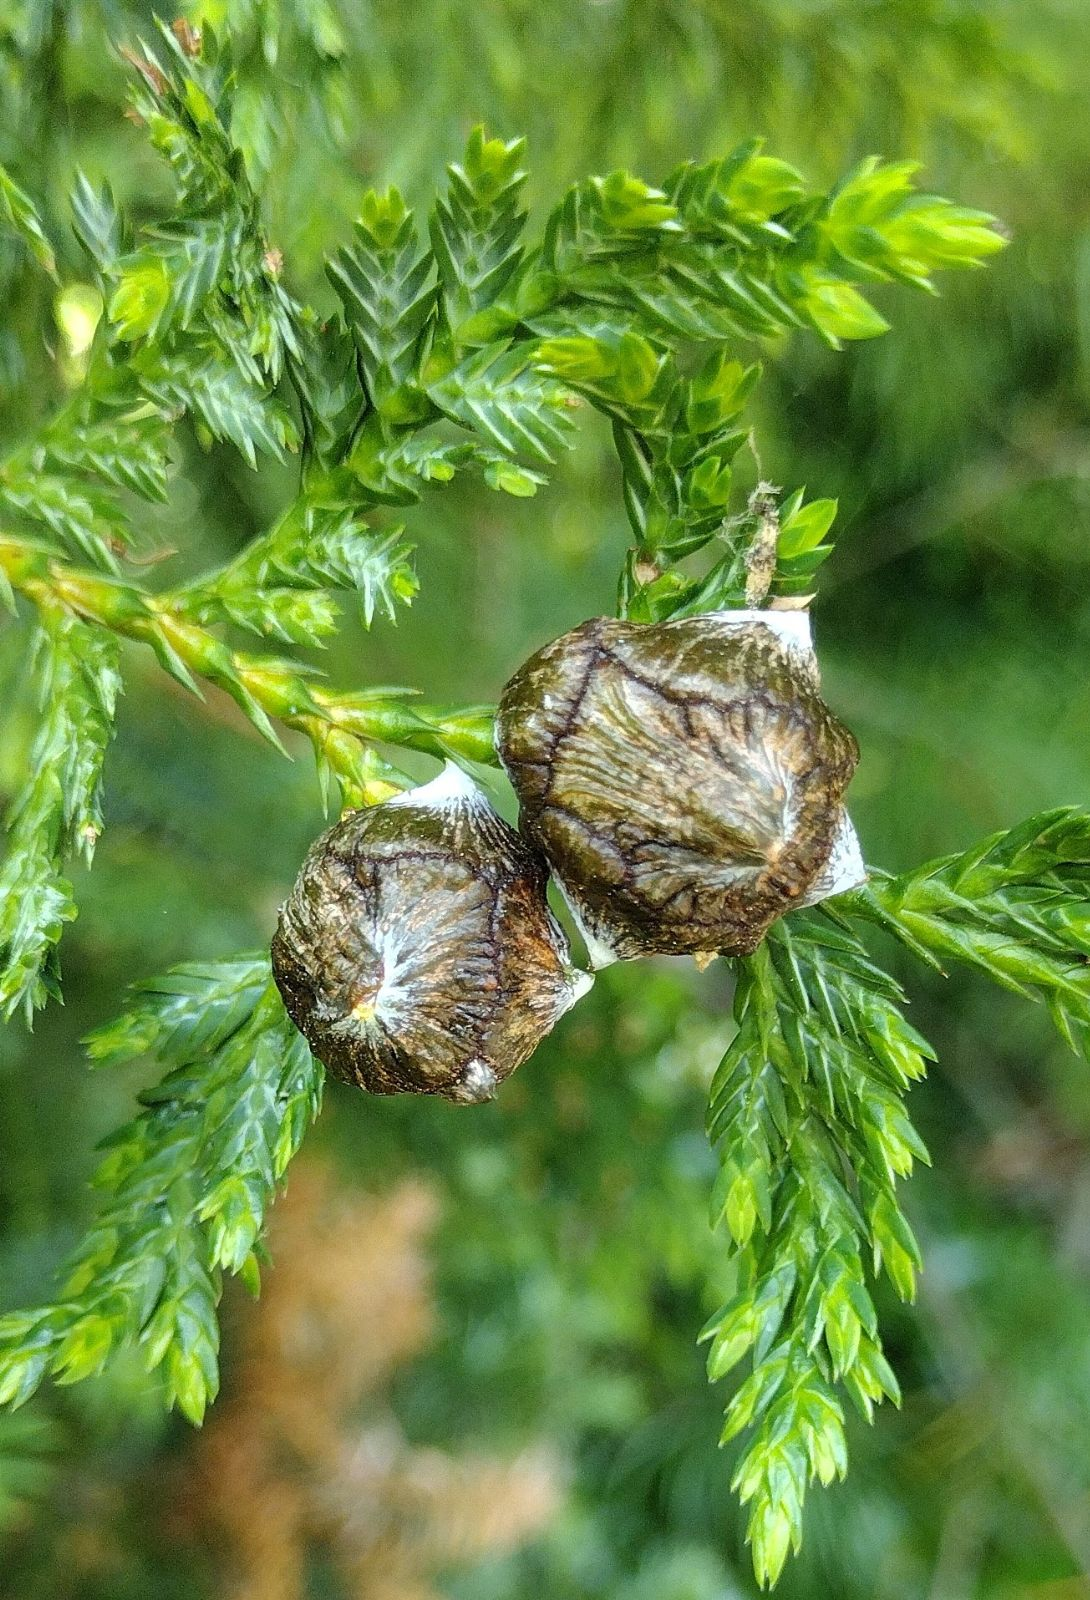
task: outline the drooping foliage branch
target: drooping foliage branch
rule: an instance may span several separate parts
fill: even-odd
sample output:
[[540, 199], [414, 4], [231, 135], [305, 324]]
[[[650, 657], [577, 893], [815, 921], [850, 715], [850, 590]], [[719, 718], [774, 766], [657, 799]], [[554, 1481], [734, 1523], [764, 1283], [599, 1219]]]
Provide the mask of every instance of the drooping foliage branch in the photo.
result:
[[1019, 995], [1044, 1001], [1069, 1048], [1090, 1061], [1090, 810], [1070, 808], [1044, 813], [967, 851], [893, 878], [874, 871], [867, 887], [835, 898], [822, 910], [795, 913], [774, 928], [756, 955], [737, 964], [736, 1035], [713, 1082], [708, 1128], [721, 1156], [712, 1220], [726, 1227], [734, 1248], [735, 1293], [707, 1324], [709, 1375], [717, 1380], [748, 1357], [752, 1368], [728, 1406], [724, 1440], [750, 1430], [734, 1485], [751, 1507], [749, 1530], [758, 1578], [774, 1582], [789, 1549], [799, 1545], [804, 1492], [814, 1476], [824, 1483], [845, 1472], [843, 1393], [867, 1416], [883, 1397], [898, 1398], [897, 1380], [882, 1352], [868, 1276], [883, 1271], [903, 1300], [912, 1299], [921, 1256], [896, 1194], [896, 1182], [927, 1154], [903, 1107], [905, 1090], [924, 1074], [934, 1053], [901, 1014], [902, 991], [867, 955], [855, 928], [878, 925], [933, 967], [962, 963]]
[[148, 1054], [170, 1069], [161, 1082], [141, 1096], [142, 1114], [112, 1137], [94, 1181], [102, 1199], [95, 1222], [71, 1260], [56, 1303], [0, 1319], [0, 1401], [17, 1404], [32, 1394], [47, 1372], [69, 1384], [100, 1371], [117, 1347], [139, 1343], [148, 1369], [164, 1368], [166, 1400], [198, 1424], [218, 1388], [218, 1304], [222, 1271], [240, 1273], [256, 1288], [259, 1271], [255, 1250], [266, 1208], [321, 1101], [322, 1072], [284, 1013], [262, 954], [203, 967], [183, 966], [157, 982], [141, 986], [127, 1015], [89, 1040], [91, 1058], [107, 1066]]
[[[167, 214], [134, 230], [106, 191], [80, 179], [71, 212], [85, 264], [72, 276], [24, 187], [0, 172], [0, 224], [59, 285], [61, 405], [0, 463], [0, 597], [36, 612], [42, 711], [27, 784], [12, 810], [0, 883], [0, 1006], [30, 1013], [58, 991], [57, 940], [75, 908], [64, 862], [92, 850], [101, 828], [99, 791], [127, 640], [143, 643], [187, 690], [221, 689], [275, 745], [283, 728], [306, 737], [346, 807], [378, 801], [409, 781], [388, 762], [390, 746], [494, 762], [489, 707], [432, 708], [399, 690], [334, 690], [296, 659], [260, 649], [319, 642], [338, 628], [337, 595], [355, 595], [366, 626], [413, 601], [417, 579], [396, 511], [464, 471], [515, 497], [535, 494], [588, 403], [611, 421], [632, 536], [619, 583], [619, 609], [637, 621], [747, 604], [805, 608], [829, 543], [836, 503], [734, 482], [761, 342], [807, 331], [834, 345], [886, 331], [868, 291], [891, 281], [931, 290], [936, 270], [977, 265], [1003, 244], [989, 217], [917, 191], [911, 164], [866, 161], [825, 194], [752, 141], [719, 160], [682, 166], [656, 188], [623, 171], [578, 182], [527, 239], [524, 142], [473, 136], [422, 227], [395, 190], [364, 195], [353, 234], [327, 265], [340, 312], [323, 316], [290, 293], [291, 269], [265, 231], [260, 200], [230, 133], [234, 82], [228, 54], [184, 25], [132, 50], [134, 115], [172, 171], [176, 200]], [[901, 1015], [901, 989], [870, 959], [859, 932], [877, 923], [933, 964], [962, 959], [1011, 988], [1046, 999], [1067, 1041], [1085, 1054], [1090, 1028], [1086, 914], [1090, 817], [1070, 812], [1040, 818], [969, 853], [788, 917], [736, 971], [735, 1034], [713, 1085], [708, 1129], [721, 1158], [713, 1212], [729, 1234], [734, 1292], [708, 1326], [710, 1377], [750, 1364], [728, 1407], [725, 1437], [747, 1434], [735, 1484], [747, 1503], [757, 1576], [771, 1583], [799, 1538], [806, 1486], [845, 1471], [844, 1395], [864, 1410], [898, 1391], [878, 1334], [871, 1275], [880, 1271], [908, 1298], [920, 1258], [894, 1186], [925, 1153], [903, 1107], [931, 1052]], [[129, 1012], [90, 1042], [103, 1063], [150, 1056], [168, 1069], [99, 1169], [99, 1214], [54, 1302], [0, 1319], [0, 1398], [18, 1404], [49, 1374], [75, 1382], [132, 1344], [165, 1376], [166, 1399], [197, 1421], [216, 1390], [217, 1302], [224, 1270], [254, 1279], [264, 1211], [320, 1100], [321, 1073], [282, 1013], [263, 955], [180, 969], [137, 992]], [[297, 457], [297, 490], [270, 526], [224, 565], [166, 589], [148, 585], [140, 507], [169, 497], [171, 453], [186, 432], [235, 450], [246, 463]]]
[[902, 1104], [906, 1088], [925, 1073], [930, 1048], [904, 1020], [899, 987], [868, 959], [860, 942], [825, 912], [797, 913], [773, 930], [756, 956], [741, 963], [734, 1007], [738, 1030], [712, 1085], [708, 1133], [721, 1152], [713, 1218], [725, 1224], [735, 1250], [736, 1292], [704, 1329], [711, 1342], [707, 1370], [715, 1381], [748, 1356], [752, 1369], [728, 1406], [723, 1440], [752, 1430], [733, 1483], [752, 1510], [749, 1530], [759, 1580], [772, 1581], [778, 1573], [791, 1543], [799, 1543], [803, 1500], [811, 1477], [827, 1483], [847, 1469], [841, 1392], [846, 1392], [868, 1417], [875, 1402], [899, 1396], [896, 1380], [883, 1355], [865, 1262], [883, 1267], [901, 1296], [911, 1298], [919, 1254], [894, 1192], [896, 1181], [927, 1155]]

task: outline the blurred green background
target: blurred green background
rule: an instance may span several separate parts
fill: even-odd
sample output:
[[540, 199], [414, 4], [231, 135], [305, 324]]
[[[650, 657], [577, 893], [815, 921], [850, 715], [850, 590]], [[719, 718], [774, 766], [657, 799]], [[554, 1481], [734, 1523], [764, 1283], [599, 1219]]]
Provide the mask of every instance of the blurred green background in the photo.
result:
[[[766, 477], [841, 499], [840, 542], [814, 611], [828, 695], [864, 748], [851, 805], [870, 860], [897, 869], [1090, 791], [1090, 16], [1085, 0], [692, 0], [212, 0], [185, 13], [233, 39], [241, 74], [235, 133], [262, 184], [289, 288], [329, 305], [321, 257], [344, 236], [364, 187], [392, 182], [425, 202], [474, 123], [530, 137], [531, 197], [540, 206], [583, 173], [624, 164], [653, 181], [683, 157], [712, 157], [753, 132], [815, 179], [832, 180], [866, 153], [919, 158], [928, 187], [1003, 217], [1015, 242], [990, 270], [951, 282], [940, 302], [885, 292], [891, 335], [835, 355], [803, 335], [769, 349], [757, 420]], [[471, 1114], [433, 1103], [369, 1101], [335, 1085], [282, 1206], [262, 1304], [229, 1299], [224, 1397], [200, 1440], [162, 1413], [136, 1362], [0, 1420], [0, 1594], [13, 1600], [358, 1600], [725, 1600], [754, 1593], [718, 1430], [723, 1394], [708, 1390], [694, 1335], [713, 1306], [723, 1244], [706, 1227], [712, 1160], [701, 1133], [707, 1082], [730, 1031], [727, 978], [666, 962], [609, 971], [499, 1099]], [[913, 1180], [907, 1203], [928, 1262], [917, 1307], [883, 1304], [888, 1350], [906, 1391], [904, 1409], [852, 1427], [849, 1481], [811, 1497], [806, 1548], [781, 1581], [783, 1600], [1071, 1600], [1090, 1595], [1090, 1084], [1038, 1012], [970, 979], [899, 970], [942, 1061], [912, 1106], [936, 1165]], [[176, 961], [260, 944], [322, 814], [309, 759], [285, 764], [221, 698], [198, 705], [134, 647], [107, 782], [106, 832], [63, 949], [66, 1005], [0, 1034], [0, 1305], [34, 1299], [87, 1218], [95, 1142], [129, 1115], [140, 1074], [90, 1075], [79, 1037], [116, 1011], [124, 984]], [[338, 685], [413, 684], [438, 701], [491, 700], [512, 668], [550, 635], [610, 607], [627, 529], [604, 428], [587, 418], [578, 447], [533, 502], [460, 483], [409, 514], [423, 588], [397, 628], [348, 626], [322, 662]], [[0, 8], [0, 160], [39, 198], [79, 272], [66, 202], [76, 168], [107, 178], [137, 218], [170, 195], [165, 171], [124, 113], [126, 77], [112, 44], [138, 38], [150, 6], [8, 0]], [[290, 493], [291, 468], [251, 471], [233, 454], [182, 438], [170, 503], [145, 530], [148, 549], [175, 548], [164, 582], [221, 559], [264, 526]], [[57, 401], [53, 306], [17, 249], [0, 240], [0, 443], [13, 443]], [[26, 762], [34, 714], [21, 685], [29, 625], [0, 620], [0, 795], [6, 803]]]

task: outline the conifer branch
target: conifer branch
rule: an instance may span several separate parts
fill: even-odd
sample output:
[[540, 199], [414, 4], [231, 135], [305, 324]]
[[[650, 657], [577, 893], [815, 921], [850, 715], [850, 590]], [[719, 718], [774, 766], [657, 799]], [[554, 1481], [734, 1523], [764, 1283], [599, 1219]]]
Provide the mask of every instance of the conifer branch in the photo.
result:
[[994, 834], [963, 854], [941, 858], [897, 877], [874, 873], [867, 891], [848, 896], [843, 903], [849, 914], [881, 923], [919, 957], [934, 964], [963, 963], [1021, 997], [1044, 1001], [1059, 1032], [1073, 1052], [1090, 1059], [1090, 811], [1069, 806], [1035, 815], [1011, 830]]
[[902, 991], [867, 957], [848, 920], [880, 925], [928, 963], [963, 962], [1023, 997], [1044, 1000], [1063, 1039], [1090, 1060], [1090, 812], [1074, 806], [1040, 814], [967, 850], [893, 878], [874, 872], [867, 887], [832, 900], [826, 910], [795, 913], [774, 927], [755, 956], [739, 963], [735, 1008], [738, 1031], [712, 1086], [708, 1131], [721, 1156], [713, 1213], [731, 1236], [736, 1293], [708, 1324], [709, 1376], [718, 1380], [747, 1357], [752, 1368], [729, 1405], [723, 1440], [750, 1431], [734, 1484], [750, 1508], [749, 1533], [759, 1582], [774, 1584], [789, 1550], [799, 1546], [807, 1485], [843, 1475], [847, 1462], [839, 1388], [867, 1415], [884, 1396], [898, 1400], [897, 1382], [882, 1352], [865, 1260], [884, 1270], [900, 1297], [911, 1300], [921, 1257], [895, 1186], [926, 1153], [903, 1107], [904, 1092], [923, 1075], [934, 1053], [901, 1014]]
[[912, 1299], [920, 1252], [897, 1200], [896, 1184], [926, 1152], [903, 1107], [905, 1089], [924, 1074], [933, 1052], [901, 1015], [902, 992], [869, 958], [860, 943], [823, 911], [797, 913], [773, 927], [756, 956], [738, 962], [735, 1010], [738, 1031], [712, 1086], [708, 1129], [721, 1154], [712, 1215], [730, 1233], [736, 1287], [733, 1296], [707, 1325], [709, 1378], [719, 1380], [747, 1356], [752, 1366], [728, 1407], [722, 1442], [750, 1432], [733, 1484], [750, 1507], [749, 1532], [759, 1582], [775, 1583], [789, 1549], [799, 1547], [807, 1485], [844, 1475], [847, 1465], [842, 1390], [867, 1417], [879, 1400], [899, 1397], [897, 1382], [883, 1355], [867, 1271], [883, 1269], [902, 1298]]
[[92, 1059], [108, 1066], [150, 1053], [169, 1069], [161, 1084], [143, 1094], [141, 1115], [113, 1136], [94, 1180], [102, 1201], [96, 1219], [68, 1265], [58, 1300], [0, 1318], [0, 1404], [22, 1405], [49, 1373], [69, 1384], [100, 1371], [118, 1350], [137, 1346], [149, 1371], [162, 1370], [166, 1402], [198, 1424], [218, 1388], [218, 1303], [223, 1272], [241, 1274], [255, 1290], [258, 1282], [257, 1245], [267, 1207], [321, 1101], [322, 1075], [301, 1037], [285, 1017], [264, 954], [204, 966], [180, 966], [158, 982], [137, 986], [133, 1010], [89, 1040]]
[[[273, 744], [282, 749], [272, 719], [321, 741], [326, 727], [356, 739], [399, 744], [437, 754], [456, 754], [468, 760], [495, 760], [491, 739], [491, 718], [474, 707], [447, 713], [414, 708], [384, 693], [333, 694], [318, 686], [297, 662], [234, 652], [206, 628], [187, 620], [191, 596], [152, 595], [130, 582], [101, 576], [55, 560], [48, 551], [23, 541], [0, 537], [0, 570], [10, 587], [43, 607], [58, 607], [68, 614], [151, 646], [164, 669], [193, 693], [200, 693], [197, 679], [205, 679], [228, 693], [249, 719]], [[343, 775], [351, 783], [358, 769], [349, 767]]]
[[65, 924], [77, 915], [65, 868], [68, 858], [78, 854], [89, 863], [101, 830], [101, 772], [107, 744], [111, 738], [120, 679], [117, 646], [111, 634], [76, 618], [72, 613], [48, 601], [41, 606], [35, 647], [35, 671], [43, 714], [28, 762], [28, 779], [12, 805], [7, 821], [8, 849], [0, 868], [0, 1010], [6, 1018], [21, 1009], [30, 1023], [34, 1009], [60, 992], [56, 948]]

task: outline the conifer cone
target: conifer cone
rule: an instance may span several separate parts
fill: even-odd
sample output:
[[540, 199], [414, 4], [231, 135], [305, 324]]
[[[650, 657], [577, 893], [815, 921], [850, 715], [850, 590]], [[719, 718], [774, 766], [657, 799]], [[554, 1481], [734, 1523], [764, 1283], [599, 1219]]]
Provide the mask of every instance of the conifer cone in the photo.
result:
[[581, 926], [594, 965], [649, 954], [751, 954], [777, 916], [862, 878], [862, 864], [841, 800], [858, 758], [857, 742], [821, 700], [807, 617], [796, 613], [714, 613], [652, 625], [594, 618], [543, 648], [519, 669], [502, 692], [497, 747], [519, 797], [523, 834], [546, 856]]
[[335, 1076], [375, 1093], [420, 1092], [470, 1104], [491, 1098], [497, 1085], [523, 1062], [592, 980], [570, 964], [566, 942], [546, 903], [547, 870], [539, 855], [494, 811], [482, 791], [450, 763], [436, 781], [379, 805], [349, 814], [314, 843], [283, 909], [272, 947], [274, 975], [286, 1008], [315, 1053]]

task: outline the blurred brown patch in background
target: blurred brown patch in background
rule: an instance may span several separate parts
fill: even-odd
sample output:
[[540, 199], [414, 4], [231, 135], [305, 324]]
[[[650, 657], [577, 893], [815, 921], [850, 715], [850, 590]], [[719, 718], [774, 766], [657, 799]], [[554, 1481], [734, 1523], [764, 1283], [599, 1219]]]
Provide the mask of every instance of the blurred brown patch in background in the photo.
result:
[[274, 1215], [270, 1244], [276, 1270], [268, 1273], [257, 1309], [247, 1308], [232, 1384], [186, 1461], [176, 1513], [180, 1535], [206, 1543], [225, 1581], [224, 1600], [301, 1600], [308, 1591], [308, 1567], [319, 1557], [335, 1570], [344, 1600], [434, 1600], [433, 1574], [444, 1566], [514, 1549], [544, 1528], [559, 1506], [561, 1477], [549, 1451], [530, 1449], [511, 1459], [419, 1448], [409, 1443], [390, 1409], [389, 1388], [398, 1370], [426, 1347], [437, 1331], [427, 1244], [440, 1210], [436, 1192], [422, 1179], [408, 1179], [384, 1196], [352, 1194], [324, 1165], [303, 1159]]

